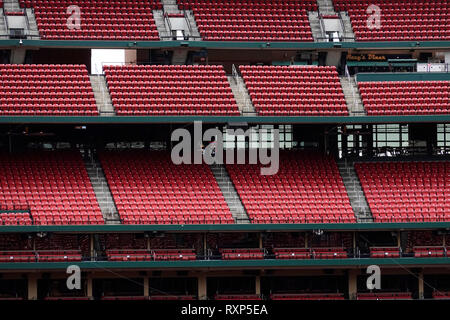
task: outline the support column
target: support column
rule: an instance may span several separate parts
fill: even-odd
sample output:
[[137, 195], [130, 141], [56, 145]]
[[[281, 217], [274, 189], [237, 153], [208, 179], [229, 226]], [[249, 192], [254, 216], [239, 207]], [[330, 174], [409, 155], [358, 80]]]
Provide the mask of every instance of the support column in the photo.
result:
[[206, 274], [202, 274], [198, 276], [198, 296], [199, 300], [206, 300], [207, 298], [207, 283]]
[[94, 259], [95, 250], [94, 245], [94, 234], [90, 234], [90, 253], [91, 261], [95, 260]]
[[261, 278], [260, 276], [256, 276], [255, 279], [255, 294], [260, 295], [261, 295]]
[[28, 277], [27, 285], [28, 291], [28, 300], [37, 300], [37, 283], [38, 275], [36, 274], [29, 274]]
[[148, 276], [145, 276], [143, 280], [144, 280], [144, 297], [149, 297], [150, 295], [149, 280]]
[[262, 237], [263, 239], [262, 233], [259, 233], [259, 248], [262, 249], [263, 247], [263, 240]]
[[420, 299], [424, 299], [424, 279], [423, 270], [421, 270], [418, 274], [418, 298]]
[[93, 283], [92, 274], [88, 274], [87, 277], [86, 284], [87, 282], [87, 291], [86, 293], [88, 298], [93, 299]]
[[348, 288], [349, 292], [348, 292], [350, 301], [351, 300], [356, 300], [357, 288], [357, 276], [359, 272], [359, 270], [357, 269], [350, 269], [348, 272]]

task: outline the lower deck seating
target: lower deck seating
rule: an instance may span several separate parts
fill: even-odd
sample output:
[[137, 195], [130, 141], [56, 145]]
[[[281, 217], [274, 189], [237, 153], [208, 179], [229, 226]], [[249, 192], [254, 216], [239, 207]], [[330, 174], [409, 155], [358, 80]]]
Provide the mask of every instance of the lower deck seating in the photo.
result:
[[411, 300], [412, 298], [412, 294], [410, 293], [404, 292], [406, 293], [401, 293], [395, 292], [397, 293], [358, 293], [357, 296], [357, 300]]
[[445, 247], [414, 247], [413, 249], [414, 253], [414, 257], [420, 257], [418, 258], [425, 257], [443, 257], [447, 256], [447, 251]]
[[0, 204], [9, 209], [21, 208], [30, 212], [35, 225], [99, 224], [104, 223], [101, 211], [83, 161], [79, 152], [63, 150], [65, 151], [51, 151], [18, 153], [12, 154], [4, 153], [0, 154]]
[[345, 298], [343, 294], [337, 293], [323, 294], [319, 293], [315, 294], [296, 294], [291, 293], [287, 294], [271, 294], [270, 297], [271, 300], [344, 300]]
[[444, 292], [446, 291], [433, 291], [432, 295], [433, 299], [442, 300], [450, 300], [450, 291]]
[[311, 257], [311, 249], [303, 248], [274, 248], [273, 251], [274, 254], [276, 259], [310, 259]]
[[39, 116], [93, 116], [98, 115], [96, 102], [86, 66], [82, 65], [0, 65], [0, 99], [0, 116]]
[[346, 258], [349, 256], [348, 255], [344, 248], [313, 248], [311, 249], [312, 253], [312, 257], [315, 259], [341, 259]]
[[450, 221], [450, 203], [449, 199], [450, 191], [450, 162], [388, 162], [356, 163], [355, 168], [374, 218], [375, 222], [425, 222]]
[[223, 261], [224, 260], [249, 260], [264, 259], [264, 250], [262, 249], [220, 249]]
[[110, 261], [148, 261], [152, 259], [152, 255], [150, 251], [148, 250], [143, 249], [141, 250], [106, 250], [107, 259]]
[[57, 251], [49, 250], [47, 251], [37, 251], [36, 253], [38, 262], [68, 262], [81, 261], [82, 259], [81, 251], [77, 250], [71, 250]]
[[324, 66], [240, 66], [241, 73], [253, 104], [259, 115], [266, 116], [340, 116], [348, 115], [348, 111], [342, 87], [335, 67]]
[[443, 114], [450, 114], [450, 81], [379, 81], [377, 82], [359, 82], [358, 84], [363, 104], [369, 115], [420, 115]]
[[401, 257], [400, 248], [396, 247], [386, 247], [382, 248], [378, 247], [371, 247], [370, 250], [370, 257], [373, 258], [397, 258]]
[[279, 171], [274, 175], [260, 175], [260, 165], [226, 165], [227, 169], [231, 179], [241, 199], [250, 218], [253, 223], [355, 223], [356, 219], [336, 163], [334, 159], [323, 155], [309, 152], [280, 152], [279, 165]]
[[155, 261], [164, 261], [185, 260], [196, 260], [196, 254], [193, 249], [167, 249], [165, 250], [153, 250], [153, 257]]
[[36, 260], [36, 255], [34, 251], [0, 251], [0, 261], [1, 263], [8, 262], [35, 262]]
[[148, 297], [142, 296], [105, 296], [101, 297], [101, 300], [148, 300]]
[[196, 300], [196, 296], [190, 295], [152, 295], [148, 298], [151, 300], [159, 301], [174, 300]]
[[123, 152], [105, 152], [100, 155], [101, 162], [120, 216], [124, 224], [220, 224], [234, 223], [230, 210], [209, 167], [205, 164], [199, 165], [174, 165], [168, 152], [136, 151], [125, 151]]
[[71, 296], [73, 297], [67, 296], [62, 296], [58, 297], [45, 297], [44, 300], [51, 301], [86, 301], [91, 299], [89, 297], [85, 297]]

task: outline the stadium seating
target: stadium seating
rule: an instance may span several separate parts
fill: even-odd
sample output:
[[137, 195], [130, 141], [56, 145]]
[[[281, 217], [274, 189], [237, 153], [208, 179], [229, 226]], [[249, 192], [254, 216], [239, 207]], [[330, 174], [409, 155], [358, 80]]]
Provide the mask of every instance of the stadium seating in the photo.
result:
[[103, 218], [93, 189], [80, 154], [72, 151], [44, 151], [13, 154], [0, 153], [0, 203], [11, 209], [28, 209], [33, 219], [34, 224], [40, 225], [55, 224], [104, 224]]
[[307, 12], [317, 10], [317, 3], [313, 0], [304, 0], [300, 1], [292, 0], [256, 0], [248, 1], [232, 0], [228, 1], [218, 0], [177, 0], [180, 8], [192, 10], [201, 36], [203, 40], [212, 41], [313, 41], [312, 35]]
[[[413, 40], [450, 40], [450, 30], [448, 23], [450, 8], [448, 1], [436, 0], [431, 0], [424, 2], [421, 0], [383, 0], [374, 2], [370, 0], [356, 0], [352, 1], [344, 0], [333, 0], [336, 11], [347, 11], [350, 17], [355, 37], [357, 41], [390, 41], [395, 40], [400, 41]], [[375, 24], [374, 12], [369, 9], [372, 4], [378, 6], [380, 10], [379, 15], [380, 18], [379, 29]]]
[[339, 116], [349, 115], [343, 91], [339, 79], [338, 74], [335, 67], [326, 66], [322, 67], [312, 66], [240, 66], [239, 68], [254, 106], [259, 115], [266, 116]]
[[374, 163], [355, 163], [355, 168], [374, 218], [375, 222], [427, 222], [450, 221], [450, 205], [448, 199], [450, 192], [450, 186], [448, 182], [450, 178], [450, 162], [376, 162]]
[[273, 250], [276, 259], [310, 259], [311, 257], [311, 249], [301, 248], [274, 248]]
[[102, 299], [101, 300], [137, 300], [148, 300], [148, 297], [142, 296], [104, 296], [100, 298]]
[[370, 250], [370, 257], [373, 258], [398, 258], [401, 256], [400, 252], [400, 248], [396, 247], [383, 247], [385, 248], [377, 247], [371, 247]]
[[38, 251], [37, 254], [37, 261], [40, 262], [70, 262], [81, 261], [82, 259], [81, 255], [81, 251], [77, 250], [71, 250], [59, 251], [47, 250], [45, 251]]
[[359, 82], [358, 84], [364, 106], [368, 115], [416, 115], [439, 114], [450, 114], [450, 81], [381, 81], [379, 82]]
[[29, 212], [17, 212], [13, 210], [8, 210], [2, 211], [0, 208], [0, 225], [30, 225], [32, 224], [32, 220]]
[[271, 300], [343, 300], [345, 299], [343, 294], [339, 293], [334, 293], [326, 294], [319, 293], [315, 294], [271, 294], [270, 297]]
[[101, 162], [119, 213], [124, 224], [203, 224], [234, 223], [234, 220], [210, 168], [206, 165], [173, 165], [169, 152], [133, 151], [125, 152], [107, 152], [100, 154]]
[[196, 300], [196, 297], [192, 295], [152, 295], [148, 298], [151, 300], [159, 301], [172, 300]]
[[347, 252], [343, 249], [345, 248], [312, 248], [312, 257], [315, 259], [341, 259], [346, 258], [348, 257]]
[[190, 260], [196, 260], [196, 255], [193, 249], [166, 249], [164, 250], [161, 249], [157, 250], [153, 250], [152, 253], [153, 257], [155, 261], [166, 261], [185, 260], [183, 261]]
[[411, 300], [412, 298], [412, 294], [407, 292], [403, 293], [399, 292], [395, 292], [393, 293], [357, 293], [357, 300]]
[[0, 97], [0, 116], [9, 115], [33, 115], [56, 116], [72, 116], [76, 115], [85, 116], [89, 116], [98, 115], [97, 107], [86, 66], [82, 65], [0, 65], [0, 90], [2, 94]]
[[152, 259], [152, 255], [150, 251], [145, 249], [141, 249], [139, 250], [106, 250], [107, 259], [110, 261], [149, 261]]
[[414, 247], [414, 257], [442, 257], [446, 256], [446, 248], [444, 247]]
[[281, 152], [279, 161], [280, 167], [278, 173], [274, 175], [260, 175], [260, 165], [226, 165], [227, 169], [231, 179], [241, 199], [250, 218], [253, 223], [338, 223], [342, 222], [351, 223], [357, 222], [336, 163], [333, 159], [314, 152]]
[[[41, 39], [52, 40], [159, 40], [159, 36], [153, 16], [152, 9], [157, 9], [162, 8], [162, 4], [156, 0], [20, 0], [21, 6], [34, 9], [36, 20], [40, 34]], [[80, 16], [79, 27], [77, 27], [75, 13], [71, 6], [77, 6], [80, 10]]]
[[90, 297], [72, 296], [62, 296], [58, 297], [45, 297], [44, 300], [51, 301], [85, 301], [90, 300]]
[[433, 299], [444, 300], [450, 300], [450, 292], [446, 291], [442, 292], [443, 291], [433, 291], [432, 295]]
[[112, 100], [118, 115], [226, 115], [231, 116], [240, 114], [224, 70], [222, 66], [208, 65], [195, 65], [176, 66], [158, 65], [148, 66], [128, 65], [126, 66], [104, 66], [105, 73]]
[[9, 262], [13, 263], [14, 262], [35, 262], [36, 260], [36, 255], [34, 251], [28, 250], [30, 251], [0, 251], [0, 263]]
[[263, 249], [259, 249], [255, 248], [251, 249], [245, 249], [238, 248], [234, 249], [220, 249], [223, 261], [224, 260], [247, 260], [264, 259], [264, 253]]

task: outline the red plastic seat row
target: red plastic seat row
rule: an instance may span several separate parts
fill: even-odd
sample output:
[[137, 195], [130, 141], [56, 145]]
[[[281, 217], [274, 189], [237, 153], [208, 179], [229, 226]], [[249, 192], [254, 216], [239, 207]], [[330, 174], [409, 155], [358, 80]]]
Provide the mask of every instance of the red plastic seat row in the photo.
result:
[[[448, 21], [450, 12], [450, 5], [448, 1], [432, 0], [425, 2], [421, 0], [410, 0], [406, 1], [398, 0], [380, 0], [375, 3], [370, 0], [360, 0], [356, 1], [340, 0], [333, 0], [336, 11], [347, 11], [350, 17], [356, 40], [359, 41], [385, 41], [394, 40], [398, 41], [435, 40], [450, 40], [450, 27], [444, 22]], [[380, 22], [378, 26], [374, 23], [374, 20], [367, 20], [371, 16], [375, 19], [375, 11], [366, 12], [370, 5], [376, 5], [379, 9]]]
[[263, 249], [221, 249], [222, 259], [225, 260], [247, 260], [264, 259], [264, 253]]
[[214, 296], [214, 300], [258, 300], [262, 300], [260, 296], [261, 295], [253, 294], [217, 294]]
[[340, 84], [338, 75], [335, 67], [318, 67], [314, 66], [298, 67], [276, 66], [240, 66], [239, 68], [249, 93], [250, 97], [255, 108], [260, 115], [273, 116], [285, 116], [289, 115], [294, 116], [315, 116], [338, 115], [348, 115], [348, 111], [342, 88]]
[[86, 66], [78, 65], [0, 65], [0, 90], [3, 94], [0, 98], [0, 115], [55, 115], [59, 116], [68, 115], [82, 115], [91, 116], [98, 115], [96, 102], [89, 78], [88, 72]]
[[387, 247], [383, 248], [375, 247], [371, 247], [370, 250], [370, 257], [373, 258], [399, 258], [400, 256], [400, 249], [397, 247]]
[[288, 294], [281, 293], [277, 294], [271, 294], [270, 297], [271, 300], [344, 300], [344, 295], [340, 293], [334, 293], [324, 294], [320, 293], [314, 294], [293, 294], [295, 293]]
[[357, 300], [411, 300], [412, 298], [412, 294], [410, 293], [400, 293], [394, 292], [396, 293], [358, 293], [357, 296]]
[[104, 69], [113, 104], [118, 115], [237, 115], [241, 115], [226, 77], [225, 71], [222, 66], [108, 66]]
[[[118, 1], [100, 0], [80, 0], [76, 1], [66, 0], [20, 0], [21, 7], [33, 8], [41, 38], [46, 39], [73, 40], [159, 40], [159, 36], [153, 16], [152, 9], [162, 9], [162, 3], [155, 0], [122, 0]], [[74, 11], [67, 13], [67, 9], [71, 6], [77, 6], [80, 10], [81, 18], [79, 27], [75, 26]]]

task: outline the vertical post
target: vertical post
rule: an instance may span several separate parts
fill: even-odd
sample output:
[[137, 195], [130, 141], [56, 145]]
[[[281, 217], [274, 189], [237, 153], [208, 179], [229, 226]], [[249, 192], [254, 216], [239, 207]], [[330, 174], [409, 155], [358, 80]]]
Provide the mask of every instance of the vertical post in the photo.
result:
[[38, 275], [36, 274], [29, 274], [28, 277], [28, 281], [27, 285], [28, 289], [28, 300], [37, 300], [37, 281]]
[[90, 272], [87, 276], [87, 290], [86, 294], [89, 299], [93, 299], [93, 282], [92, 275]]
[[259, 249], [262, 249], [263, 247], [263, 240], [262, 237], [263, 239], [262, 234], [260, 231], [259, 236]]
[[255, 277], [255, 294], [257, 295], [261, 295], [261, 278], [259, 275]]
[[149, 281], [149, 277], [146, 275], [144, 278], [144, 297], [149, 297], [150, 295]]
[[92, 234], [90, 234], [90, 253], [91, 261], [95, 260], [94, 259], [95, 252], [94, 247], [94, 235]]
[[203, 251], [205, 259], [206, 259], [208, 251], [207, 252], [208, 248], [207, 239], [207, 235], [205, 232], [203, 235]]
[[357, 290], [357, 279], [358, 269], [350, 269], [348, 272], [348, 287], [349, 293], [348, 291], [349, 299], [352, 300], [356, 300]]
[[198, 276], [198, 299], [201, 300], [206, 300], [207, 298], [207, 283], [206, 274], [202, 274]]
[[424, 299], [424, 281], [423, 268], [418, 274], [418, 294], [419, 294], [418, 298], [420, 299]]

